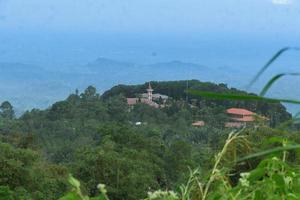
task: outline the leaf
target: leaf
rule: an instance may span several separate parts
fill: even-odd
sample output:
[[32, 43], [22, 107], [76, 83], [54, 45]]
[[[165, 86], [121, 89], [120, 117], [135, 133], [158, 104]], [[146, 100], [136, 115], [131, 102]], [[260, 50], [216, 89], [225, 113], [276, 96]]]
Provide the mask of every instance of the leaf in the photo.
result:
[[280, 73], [282, 74], [278, 74], [272, 77], [264, 87], [260, 93], [259, 95], [261, 96], [265, 96], [266, 93], [271, 87], [274, 83], [284, 76], [288, 76], [286, 75], [293, 76], [300, 76], [300, 73]]
[[275, 137], [271, 137], [264, 140], [262, 144], [262, 147], [267, 147], [271, 145], [269, 144], [277, 144], [278, 147], [278, 143], [281, 147], [284, 141], [285, 142], [286, 139], [282, 137], [274, 136]]
[[296, 47], [286, 47], [279, 50], [279, 51], [275, 53], [273, 57], [264, 65], [251, 81], [248, 87], [251, 87], [259, 78], [267, 69], [274, 61], [278, 59], [281, 55], [287, 51], [292, 50], [294, 50], [299, 51], [300, 49]]
[[284, 189], [285, 185], [285, 183], [284, 179], [281, 175], [277, 174], [274, 174], [272, 178], [276, 183], [279, 188]]
[[259, 167], [250, 172], [250, 174], [248, 180], [252, 182], [259, 180], [265, 175], [265, 169], [263, 168], [259, 168]]
[[244, 95], [230, 94], [220, 93], [210, 92], [195, 90], [187, 90], [186, 92], [192, 95], [205, 97], [208, 98], [223, 100], [244, 100], [251, 101], [249, 100], [256, 101], [266, 101], [272, 103], [279, 103], [279, 102], [295, 104], [300, 104], [300, 102], [299, 100], [281, 99], [270, 98], [252, 95]]
[[71, 175], [69, 175], [69, 179], [68, 180], [71, 185], [77, 189], [81, 188], [80, 187], [80, 182]]
[[286, 139], [281, 137], [276, 136], [266, 139], [267, 140], [263, 142], [266, 144], [271, 144], [278, 143], [282, 144]]
[[239, 162], [255, 158], [264, 156], [275, 153], [279, 152], [292, 150], [296, 149], [300, 149], [300, 144], [296, 144], [298, 145], [289, 145], [282, 147], [278, 147], [267, 150], [260, 152], [252, 154], [249, 155], [244, 157], [237, 160], [237, 162]]

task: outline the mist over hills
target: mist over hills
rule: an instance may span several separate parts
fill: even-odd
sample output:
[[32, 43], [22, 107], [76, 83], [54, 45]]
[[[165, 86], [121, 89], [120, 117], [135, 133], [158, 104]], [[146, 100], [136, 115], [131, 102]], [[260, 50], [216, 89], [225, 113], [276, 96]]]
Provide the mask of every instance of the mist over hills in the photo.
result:
[[161, 63], [148, 65], [144, 65], [133, 63], [117, 61], [110, 59], [100, 58], [85, 65], [71, 66], [67, 66], [57, 70], [56, 68], [49, 69], [34, 65], [18, 63], [0, 63], [0, 85], [1, 101], [8, 100], [12, 102], [16, 107], [18, 111], [29, 109], [35, 107], [40, 108], [44, 108], [57, 100], [63, 99], [77, 88], [82, 89], [89, 85], [94, 85], [103, 91], [119, 83], [130, 84], [153, 80], [167, 80], [184, 78], [187, 71], [192, 71], [196, 74], [200, 72], [207, 73], [202, 66], [194, 64], [176, 61], [167, 63]]
[[[34, 108], [45, 108], [54, 102], [65, 98], [77, 89], [81, 90], [85, 89], [88, 85], [93, 85], [97, 87], [101, 93], [118, 84], [137, 84], [149, 81], [164, 81], [173, 80], [196, 79], [203, 81], [208, 81], [227, 84], [242, 89], [249, 81], [251, 77], [255, 74], [255, 70], [249, 70], [237, 67], [226, 66], [210, 67], [194, 63], [179, 61], [161, 62], [150, 64], [142, 64], [131, 62], [125, 62], [117, 60], [100, 57], [94, 61], [84, 65], [71, 65], [57, 66], [52, 68], [29, 64], [15, 63], [0, 63], [0, 92], [1, 94], [0, 101], [8, 100], [12, 102], [19, 114], [26, 110]], [[261, 80], [253, 90], [256, 91], [265, 83]], [[285, 95], [280, 88], [278, 91], [271, 93], [277, 95]], [[297, 92], [292, 92], [294, 99]]]

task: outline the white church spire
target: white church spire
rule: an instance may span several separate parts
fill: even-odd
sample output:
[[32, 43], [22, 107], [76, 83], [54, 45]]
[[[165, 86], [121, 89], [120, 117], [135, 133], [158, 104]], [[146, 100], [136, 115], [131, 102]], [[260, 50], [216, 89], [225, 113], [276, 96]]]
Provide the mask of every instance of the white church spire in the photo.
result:
[[152, 101], [153, 97], [153, 91], [154, 91], [151, 86], [151, 85], [150, 81], [149, 83], [147, 91], [148, 95], [148, 100], [151, 101]]

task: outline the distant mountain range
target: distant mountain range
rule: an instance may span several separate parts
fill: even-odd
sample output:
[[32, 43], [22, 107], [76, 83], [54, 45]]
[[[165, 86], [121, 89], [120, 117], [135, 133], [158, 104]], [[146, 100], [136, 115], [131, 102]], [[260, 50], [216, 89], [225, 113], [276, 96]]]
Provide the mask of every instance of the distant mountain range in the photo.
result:
[[[176, 61], [162, 63], [146, 64], [142, 64], [118, 61], [105, 58], [98, 58], [98, 59], [85, 65], [47, 67], [18, 63], [0, 63], [0, 101], [9, 100], [15, 106], [18, 113], [31, 108], [45, 108], [54, 102], [63, 99], [69, 94], [77, 89], [81, 90], [85, 89], [88, 85], [92, 85], [96, 86], [100, 93], [101, 93], [115, 85], [120, 84], [137, 84], [152, 80], [157, 81], [196, 79], [203, 81], [209, 81], [221, 83], [227, 83], [231, 86], [241, 88], [247, 84], [255, 72], [248, 71], [246, 74], [244, 69], [236, 68], [227, 66], [223, 66], [218, 68], [213, 68], [199, 64]], [[300, 91], [298, 96], [300, 97]]]

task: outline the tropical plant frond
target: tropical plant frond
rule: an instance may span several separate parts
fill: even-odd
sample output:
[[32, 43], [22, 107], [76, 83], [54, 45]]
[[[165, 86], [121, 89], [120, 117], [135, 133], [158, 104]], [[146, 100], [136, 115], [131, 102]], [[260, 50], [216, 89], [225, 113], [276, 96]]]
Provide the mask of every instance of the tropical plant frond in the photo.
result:
[[265, 95], [270, 88], [271, 88], [273, 84], [281, 78], [285, 76], [300, 76], [300, 73], [281, 73], [279, 74], [278, 74], [272, 77], [264, 87], [260, 93], [259, 96], [265, 96]]
[[280, 152], [288, 151], [291, 150], [300, 149], [300, 144], [296, 144], [298, 145], [288, 145], [280, 147], [278, 147], [270, 149], [263, 151], [257, 153], [251, 154], [242, 158], [238, 159], [237, 162], [240, 162], [251, 159], [261, 157], [272, 154]]
[[195, 90], [187, 90], [187, 94], [188, 93], [192, 95], [204, 97], [219, 100], [238, 100], [257, 101], [264, 101], [272, 103], [278, 103], [280, 102], [285, 103], [296, 104], [300, 104], [300, 100], [283, 99], [271, 98], [264, 97], [253, 95], [240, 95], [232, 94], [220, 93], [203, 91]]
[[254, 77], [250, 82], [248, 86], [249, 89], [259, 78], [271, 65], [272, 64], [284, 53], [291, 50], [298, 51], [300, 51], [300, 48], [296, 47], [285, 47], [281, 49], [273, 55], [269, 61], [268, 59], [268, 61], [260, 70]]

